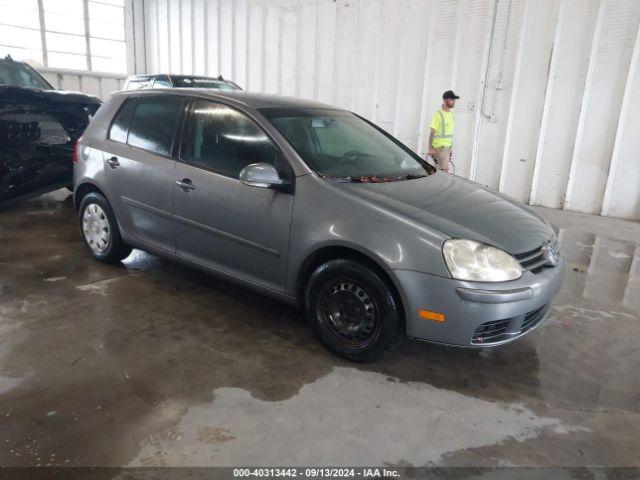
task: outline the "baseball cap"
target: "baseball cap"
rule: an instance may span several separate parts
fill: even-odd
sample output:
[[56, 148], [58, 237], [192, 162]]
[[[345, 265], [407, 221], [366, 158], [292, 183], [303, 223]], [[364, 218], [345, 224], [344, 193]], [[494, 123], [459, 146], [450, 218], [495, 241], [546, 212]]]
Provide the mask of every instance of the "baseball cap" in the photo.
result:
[[459, 99], [460, 97], [455, 94], [452, 90], [447, 90], [443, 95], [442, 99]]

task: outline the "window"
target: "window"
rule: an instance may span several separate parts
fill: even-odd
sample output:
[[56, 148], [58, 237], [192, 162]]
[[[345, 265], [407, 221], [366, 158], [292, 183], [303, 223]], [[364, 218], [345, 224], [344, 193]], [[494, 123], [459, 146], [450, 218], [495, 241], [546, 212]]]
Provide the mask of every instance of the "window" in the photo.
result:
[[127, 135], [131, 116], [135, 106], [135, 98], [130, 98], [125, 101], [118, 111], [110, 128], [109, 133], [109, 139], [123, 143], [127, 143]]
[[278, 149], [260, 127], [243, 114], [234, 109], [227, 106], [205, 101], [197, 101], [194, 106], [191, 124], [187, 138], [184, 144], [182, 156], [187, 162], [233, 178], [238, 178], [239, 172], [246, 166], [253, 163], [268, 163], [275, 166], [286, 177], [285, 163]]
[[53, 88], [29, 66], [24, 64], [11, 62], [2, 62], [0, 65], [0, 86], [19, 86], [28, 88], [32, 88], [49, 90]]
[[163, 155], [170, 155], [174, 135], [184, 102], [183, 98], [164, 95], [141, 97], [137, 102], [129, 129], [128, 140], [129, 145]]
[[153, 82], [153, 88], [169, 88], [172, 86], [170, 81], [168, 77], [166, 76], [162, 76], [160, 77], [156, 77]]
[[26, 61], [37, 66], [119, 73], [126, 72], [126, 53], [124, 33], [124, 0], [22, 0], [0, 0], [0, 35], [3, 53], [10, 53], [14, 59]]
[[135, 78], [128, 81], [126, 85], [126, 90], [133, 90], [145, 88], [148, 88], [150, 83], [150, 79], [145, 77], [146, 78]]

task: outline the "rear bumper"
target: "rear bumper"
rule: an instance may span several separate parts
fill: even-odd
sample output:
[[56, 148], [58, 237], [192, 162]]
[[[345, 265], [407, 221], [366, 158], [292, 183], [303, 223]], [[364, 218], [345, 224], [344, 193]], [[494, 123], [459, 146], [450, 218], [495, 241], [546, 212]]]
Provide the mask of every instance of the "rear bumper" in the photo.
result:
[[[497, 346], [514, 340], [528, 333], [541, 323], [548, 311], [551, 302], [562, 286], [564, 263], [561, 259], [558, 266], [544, 269], [538, 273], [525, 272], [521, 278], [512, 282], [489, 283], [465, 282], [407, 270], [398, 270], [394, 272], [400, 284], [407, 323], [407, 335], [418, 339], [458, 346], [479, 348]], [[444, 321], [434, 321], [419, 317], [419, 310], [427, 310], [444, 315]]]

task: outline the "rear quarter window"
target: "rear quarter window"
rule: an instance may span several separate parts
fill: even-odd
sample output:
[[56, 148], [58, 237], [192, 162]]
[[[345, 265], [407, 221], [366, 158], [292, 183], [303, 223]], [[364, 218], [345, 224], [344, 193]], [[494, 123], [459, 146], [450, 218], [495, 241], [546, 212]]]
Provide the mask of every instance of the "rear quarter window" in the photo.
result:
[[135, 106], [135, 98], [129, 98], [123, 103], [115, 116], [108, 133], [108, 138], [117, 142], [126, 143], [127, 139], [129, 124], [131, 119], [131, 115]]

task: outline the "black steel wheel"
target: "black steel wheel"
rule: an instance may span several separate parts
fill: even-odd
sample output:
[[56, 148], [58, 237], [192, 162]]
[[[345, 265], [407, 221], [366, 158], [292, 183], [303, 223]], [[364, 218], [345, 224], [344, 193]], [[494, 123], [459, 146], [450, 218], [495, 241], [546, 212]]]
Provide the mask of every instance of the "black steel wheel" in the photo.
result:
[[385, 279], [375, 270], [356, 261], [341, 259], [330, 261], [318, 267], [309, 278], [305, 292], [305, 307], [309, 320], [321, 342], [332, 352], [353, 361], [364, 362], [374, 361], [391, 352], [403, 337], [401, 308], [393, 290]]
[[324, 328], [335, 337], [335, 340], [353, 348], [363, 348], [375, 341], [380, 332], [381, 323], [379, 319], [378, 308], [367, 291], [353, 278], [343, 277], [331, 282], [327, 282], [321, 293], [322, 301], [319, 314]]

